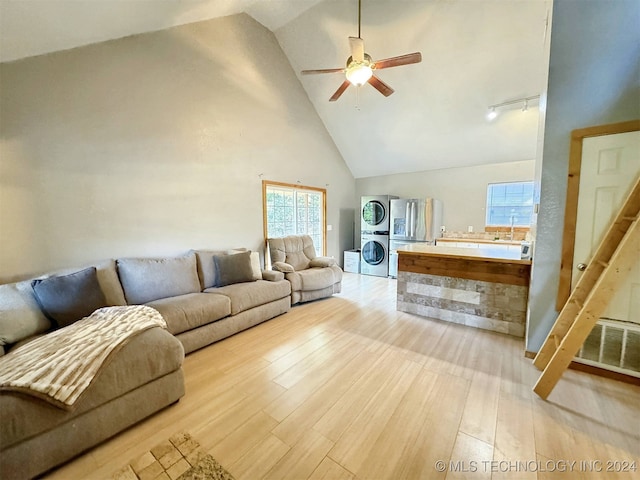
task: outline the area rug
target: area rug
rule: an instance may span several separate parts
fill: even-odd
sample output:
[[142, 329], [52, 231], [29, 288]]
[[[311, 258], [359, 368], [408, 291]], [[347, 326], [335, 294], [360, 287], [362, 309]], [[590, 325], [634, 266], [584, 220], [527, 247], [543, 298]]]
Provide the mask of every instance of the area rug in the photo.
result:
[[121, 469], [112, 476], [112, 480], [234, 480], [233, 476], [228, 472], [210, 455], [203, 451], [200, 445], [189, 433], [181, 432], [171, 437], [153, 448]]

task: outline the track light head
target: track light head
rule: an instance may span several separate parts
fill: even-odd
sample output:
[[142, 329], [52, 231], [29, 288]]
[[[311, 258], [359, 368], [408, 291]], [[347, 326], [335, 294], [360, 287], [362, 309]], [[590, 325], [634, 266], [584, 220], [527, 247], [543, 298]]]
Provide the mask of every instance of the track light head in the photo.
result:
[[502, 103], [491, 105], [488, 107], [489, 111], [486, 116], [489, 121], [494, 120], [498, 114], [497, 109], [505, 107], [512, 106], [518, 104], [522, 104], [521, 112], [527, 112], [529, 108], [529, 102], [535, 102], [540, 98], [539, 94], [534, 96], [526, 97], [504, 102]]

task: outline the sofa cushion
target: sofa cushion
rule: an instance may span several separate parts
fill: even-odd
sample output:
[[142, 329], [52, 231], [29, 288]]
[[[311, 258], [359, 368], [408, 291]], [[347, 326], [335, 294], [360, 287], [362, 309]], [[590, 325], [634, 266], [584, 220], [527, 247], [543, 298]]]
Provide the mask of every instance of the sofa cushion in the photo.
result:
[[315, 250], [311, 236], [305, 235], [293, 235], [280, 238], [272, 238], [268, 240], [272, 263], [279, 262], [285, 262], [293, 266], [296, 271], [302, 270], [308, 268], [310, 260], [316, 257]]
[[0, 285], [0, 345], [9, 345], [50, 329], [52, 325], [50, 320], [44, 315], [36, 301], [30, 280], [11, 284]]
[[330, 268], [312, 268], [296, 272], [299, 276], [301, 284], [300, 283], [301, 290], [306, 291], [323, 289], [332, 285], [336, 282], [333, 270]]
[[32, 286], [37, 301], [45, 315], [59, 327], [67, 326], [89, 315], [99, 308], [107, 306], [107, 302], [98, 282], [96, 268], [92, 267], [68, 275], [54, 276], [43, 279], [37, 279], [32, 282]]
[[201, 291], [207, 288], [214, 287], [216, 283], [216, 274], [214, 256], [226, 254], [224, 251], [208, 250], [194, 250], [193, 253], [195, 254], [197, 262], [197, 269], [201, 287]]
[[275, 271], [281, 272], [283, 273], [294, 272], [295, 270], [292, 265], [289, 264], [284, 262], [274, 262], [272, 266]]
[[301, 276], [299, 272], [289, 272], [284, 274], [286, 279], [290, 283], [291, 287], [291, 291], [294, 292], [302, 290], [302, 280]]
[[323, 256], [321, 257], [317, 257], [311, 260], [309, 264], [310, 267], [329, 267], [337, 264], [335, 258]]
[[284, 273], [280, 272], [281, 271], [270, 270], [266, 270], [262, 272], [262, 279], [265, 280], [274, 282], [275, 281], [280, 281], [284, 279]]
[[186, 256], [170, 258], [129, 258], [117, 260], [118, 271], [128, 304], [144, 304], [158, 299], [200, 292], [200, 284], [197, 272], [195, 255], [192, 253]]
[[222, 286], [245, 282], [249, 282], [254, 281], [253, 269], [252, 269], [250, 256], [251, 252], [247, 251], [230, 255], [217, 255], [213, 257], [216, 270], [216, 286]]
[[227, 296], [204, 293], [193, 293], [184, 295], [159, 299], [146, 304], [152, 307], [159, 311], [167, 323], [167, 328], [171, 334], [176, 334], [181, 333], [215, 321], [225, 317], [231, 314], [231, 304], [230, 300]]
[[302, 252], [290, 252], [292, 253], [287, 253], [286, 258], [286, 262], [290, 265], [297, 271], [307, 269], [310, 261], [308, 257]]
[[276, 281], [271, 281], [259, 280], [254, 282], [229, 285], [221, 287], [206, 289], [204, 293], [211, 294], [213, 293], [227, 296], [230, 300], [231, 304], [231, 314], [235, 315], [243, 311], [281, 299], [290, 295], [291, 289], [290, 283], [286, 280]]

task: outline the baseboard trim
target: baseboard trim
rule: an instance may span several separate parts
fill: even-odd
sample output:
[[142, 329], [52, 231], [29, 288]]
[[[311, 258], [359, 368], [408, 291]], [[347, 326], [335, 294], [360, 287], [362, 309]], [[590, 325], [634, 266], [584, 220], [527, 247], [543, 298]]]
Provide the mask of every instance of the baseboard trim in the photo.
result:
[[[640, 378], [622, 373], [613, 371], [603, 368], [572, 361], [569, 366], [571, 369], [611, 379], [638, 386], [640, 386]], [[537, 354], [538, 353], [525, 350], [523, 355], [527, 358], [534, 359]]]
[[571, 362], [569, 368], [580, 371], [608, 378], [630, 384], [640, 386], [640, 378], [599, 367], [576, 362]]

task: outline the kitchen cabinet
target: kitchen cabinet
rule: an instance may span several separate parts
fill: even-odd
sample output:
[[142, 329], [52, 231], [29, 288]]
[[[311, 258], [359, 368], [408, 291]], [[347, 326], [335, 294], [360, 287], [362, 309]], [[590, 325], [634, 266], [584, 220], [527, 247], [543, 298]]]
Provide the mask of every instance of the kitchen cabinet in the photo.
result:
[[[508, 334], [519, 337], [524, 337], [531, 261], [521, 258], [519, 245], [485, 245], [475, 248], [466, 248], [443, 246], [427, 246], [409, 245], [398, 249], [397, 310], [409, 313]], [[516, 251], [509, 251], [507, 247], [516, 247]]]

